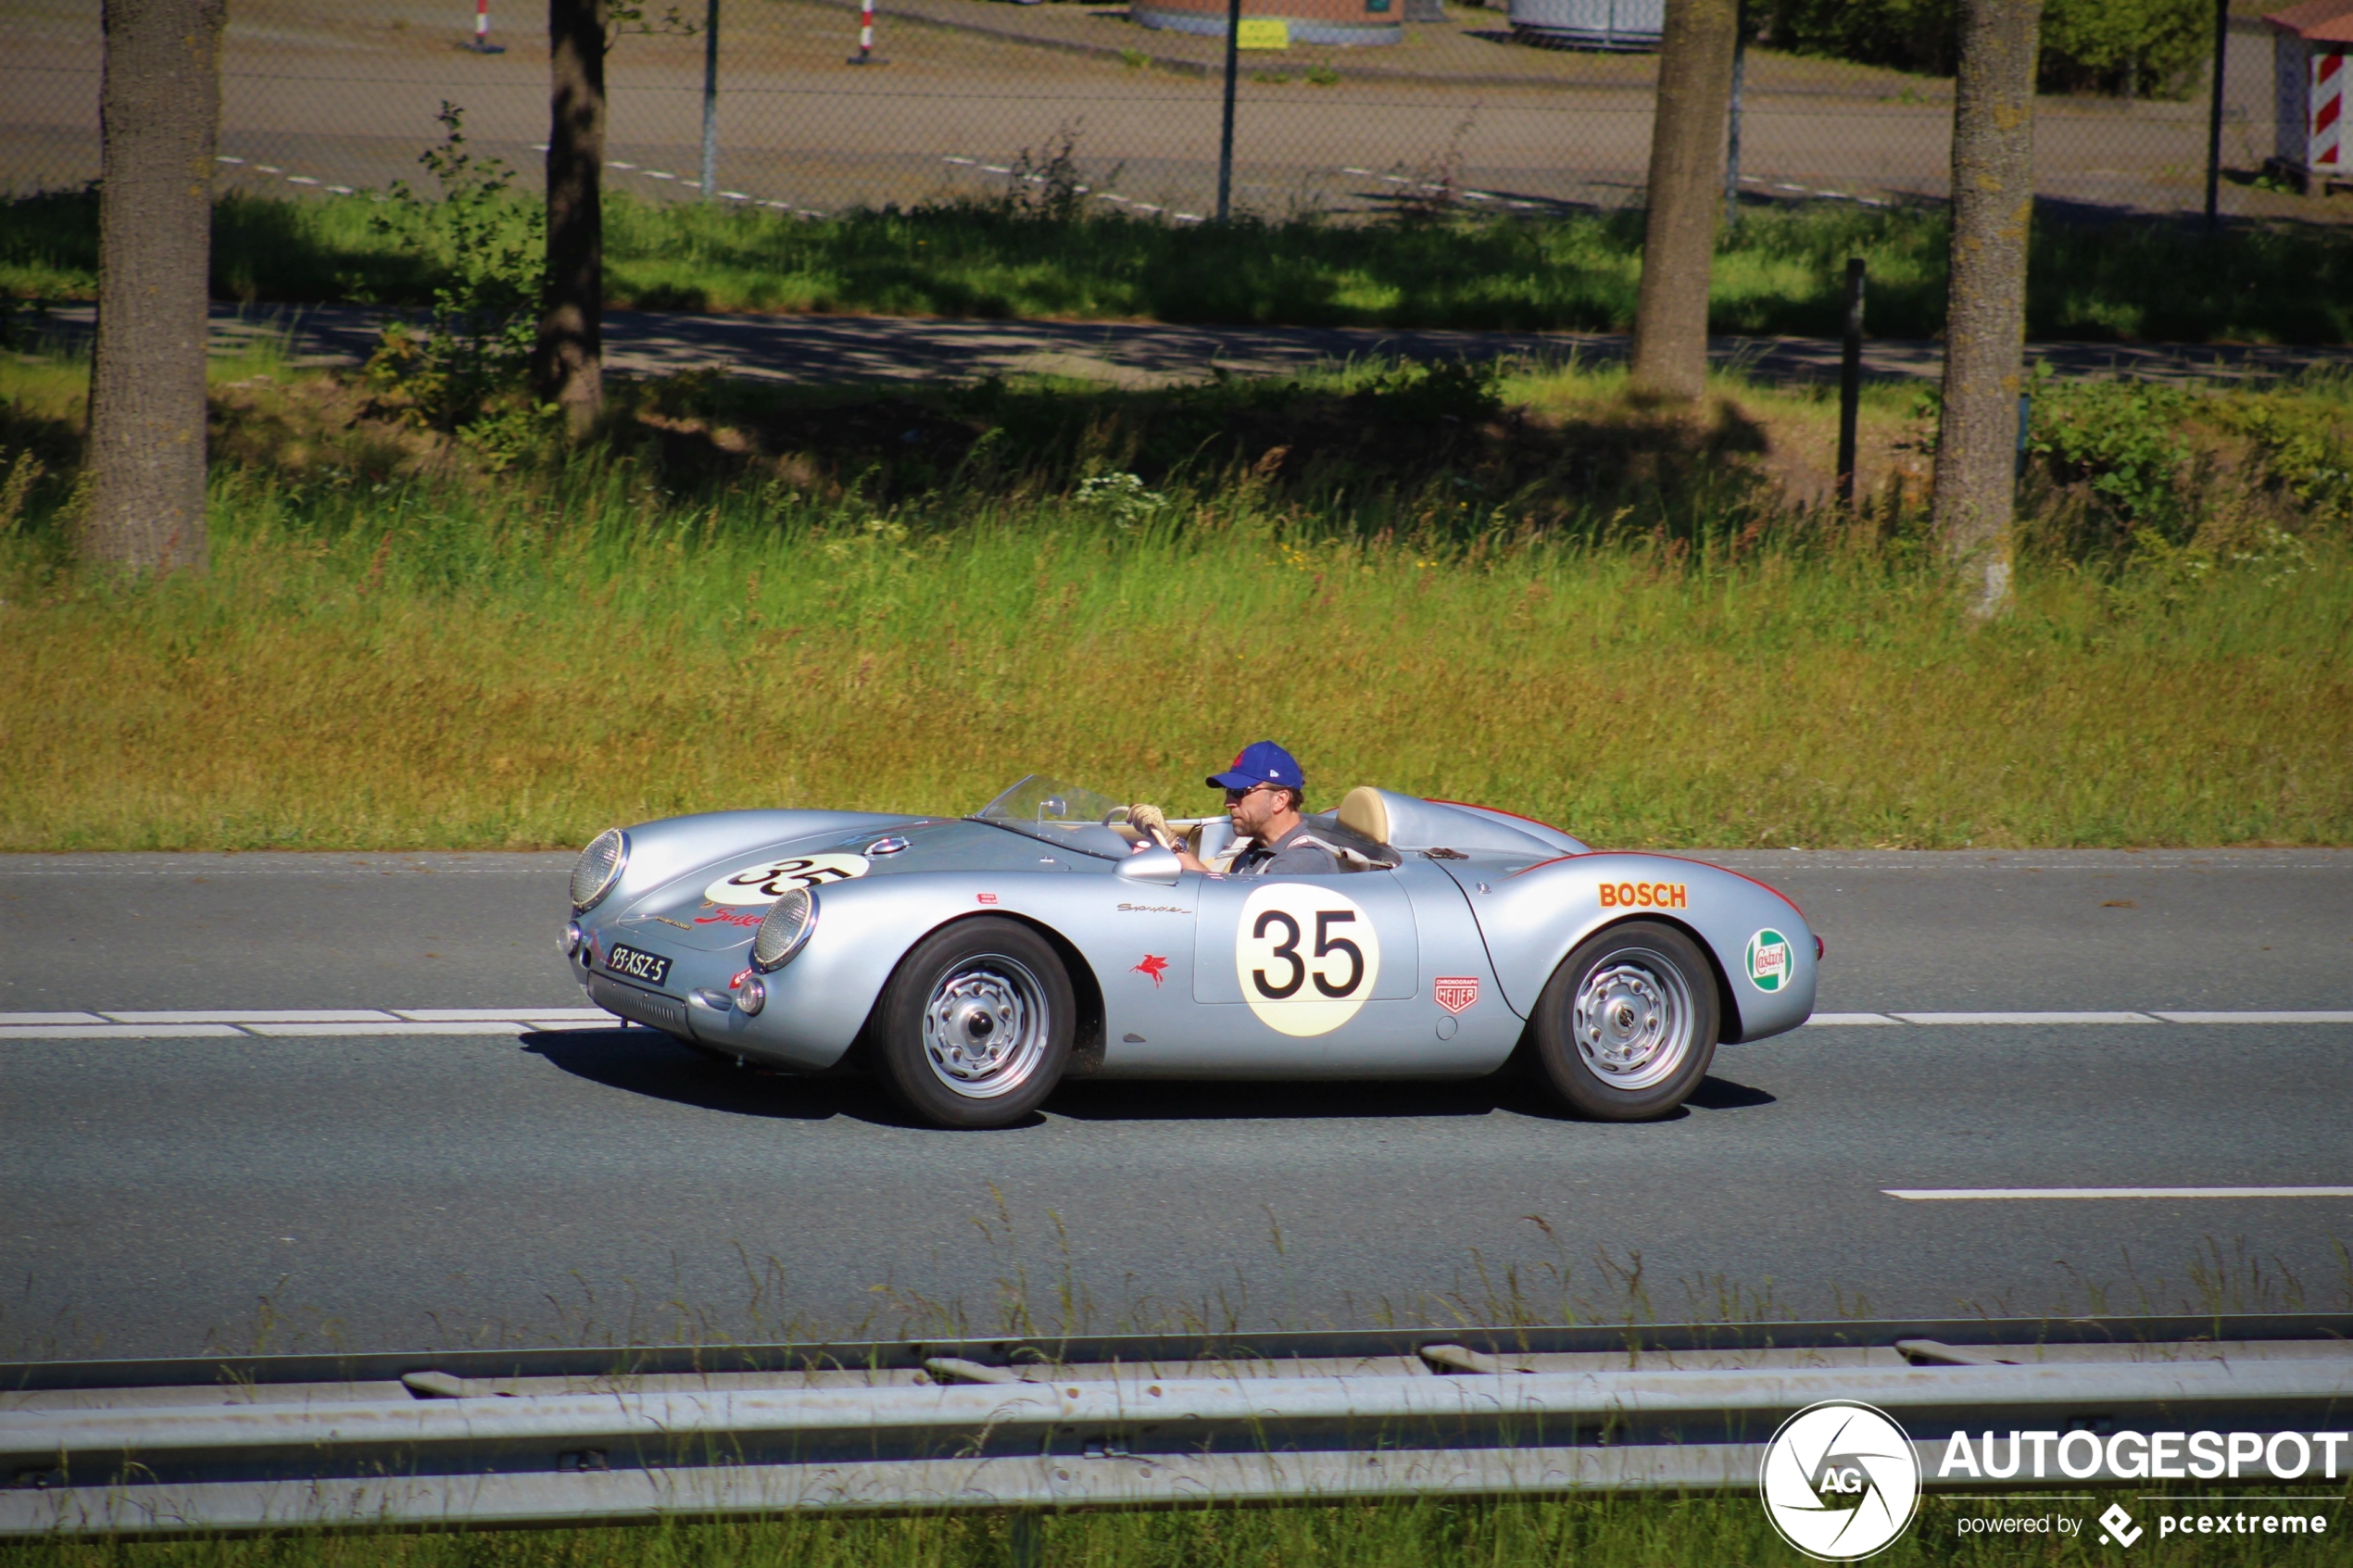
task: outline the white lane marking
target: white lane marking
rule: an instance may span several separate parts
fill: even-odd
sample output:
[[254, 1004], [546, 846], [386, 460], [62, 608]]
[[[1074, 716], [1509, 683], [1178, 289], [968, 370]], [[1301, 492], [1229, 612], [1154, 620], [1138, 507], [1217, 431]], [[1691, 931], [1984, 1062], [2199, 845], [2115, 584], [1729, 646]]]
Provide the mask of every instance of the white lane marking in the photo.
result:
[[1909, 1201], [2135, 1199], [2353, 1198], [2353, 1186], [2222, 1186], [2214, 1187], [2104, 1187], [1881, 1189], [1885, 1196]]
[[510, 1022], [520, 1021], [581, 1022], [595, 1023], [611, 1021], [616, 1016], [600, 1008], [565, 1008], [549, 1007], [532, 1010], [500, 1009], [390, 1009], [400, 1019], [423, 1022]]
[[[381, 1022], [305, 1024], [290, 1023], [247, 1025], [249, 1033], [266, 1037], [292, 1038], [404, 1035], [510, 1035], [542, 1026], [527, 1020], [510, 1019], [494, 1021], [419, 1022], [390, 1020]], [[574, 1027], [568, 1021], [556, 1024], [560, 1028]]]
[[179, 1037], [245, 1037], [237, 1028], [224, 1024], [136, 1025], [101, 1024], [97, 1025], [0, 1025], [0, 1041], [41, 1039], [55, 1040], [174, 1038]]
[[2127, 1011], [2084, 1011], [2077, 1012], [2034, 1011], [1984, 1012], [1900, 1012], [1890, 1015], [1908, 1023], [1932, 1025], [2107, 1024], [2151, 1023], [2158, 1020], [2150, 1014]]
[[1849, 1012], [1845, 1013], [1815, 1013], [1806, 1020], [1807, 1026], [1822, 1025], [1832, 1026], [1897, 1025], [1898, 1020], [1884, 1014], [1865, 1012]]
[[2353, 1023], [2353, 1011], [2303, 1010], [2233, 1012], [2159, 1012], [2153, 1015], [2169, 1022], [2187, 1024], [2254, 1023]]
[[116, 1022], [127, 1024], [227, 1023], [235, 1024], [392, 1022], [392, 1015], [383, 1010], [315, 1010], [108, 1011], [106, 1016]]
[[105, 1022], [97, 1015], [86, 1012], [55, 1011], [51, 1012], [28, 1011], [24, 1012], [0, 1012], [0, 1026], [14, 1025], [95, 1024]]

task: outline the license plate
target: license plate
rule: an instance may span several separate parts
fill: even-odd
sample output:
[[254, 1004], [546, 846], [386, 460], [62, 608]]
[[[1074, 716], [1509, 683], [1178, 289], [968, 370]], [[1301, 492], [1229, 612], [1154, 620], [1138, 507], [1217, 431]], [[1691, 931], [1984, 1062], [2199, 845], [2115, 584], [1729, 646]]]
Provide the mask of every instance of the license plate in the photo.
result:
[[655, 986], [664, 985], [672, 961], [669, 958], [643, 951], [625, 945], [614, 944], [607, 959], [607, 967], [610, 972]]

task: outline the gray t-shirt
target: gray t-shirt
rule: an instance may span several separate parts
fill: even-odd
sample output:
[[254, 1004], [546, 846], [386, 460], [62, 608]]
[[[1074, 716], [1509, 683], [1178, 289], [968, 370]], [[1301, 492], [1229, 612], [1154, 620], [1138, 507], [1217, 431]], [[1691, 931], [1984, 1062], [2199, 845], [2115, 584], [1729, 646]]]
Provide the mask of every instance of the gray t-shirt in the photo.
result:
[[1303, 822], [1270, 844], [1253, 843], [1235, 859], [1228, 874], [1242, 876], [1275, 874], [1335, 874], [1344, 869], [1338, 856], [1318, 843], [1302, 841], [1307, 837], [1307, 826]]

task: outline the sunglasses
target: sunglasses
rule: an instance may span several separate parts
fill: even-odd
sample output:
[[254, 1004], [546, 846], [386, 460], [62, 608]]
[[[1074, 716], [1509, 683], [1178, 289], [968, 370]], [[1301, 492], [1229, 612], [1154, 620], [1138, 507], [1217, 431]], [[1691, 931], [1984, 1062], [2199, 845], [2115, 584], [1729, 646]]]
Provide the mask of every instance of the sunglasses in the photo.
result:
[[1262, 783], [1244, 789], [1226, 788], [1224, 792], [1225, 800], [1228, 805], [1237, 803], [1260, 790], [1277, 786], [1265, 783]]

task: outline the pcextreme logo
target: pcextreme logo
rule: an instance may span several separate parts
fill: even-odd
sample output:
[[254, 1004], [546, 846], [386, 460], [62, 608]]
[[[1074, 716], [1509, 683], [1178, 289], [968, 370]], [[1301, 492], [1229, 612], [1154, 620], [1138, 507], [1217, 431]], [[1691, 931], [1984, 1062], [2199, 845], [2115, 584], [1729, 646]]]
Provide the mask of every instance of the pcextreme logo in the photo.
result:
[[1770, 1439], [1760, 1465], [1760, 1493], [1768, 1518], [1787, 1543], [1808, 1557], [1823, 1562], [1850, 1562], [1874, 1555], [1895, 1540], [1911, 1522], [1919, 1501], [1921, 1474], [1912, 1445], [1899, 1425], [1881, 1410], [1855, 1401], [1831, 1400], [1814, 1404], [1790, 1417]]

